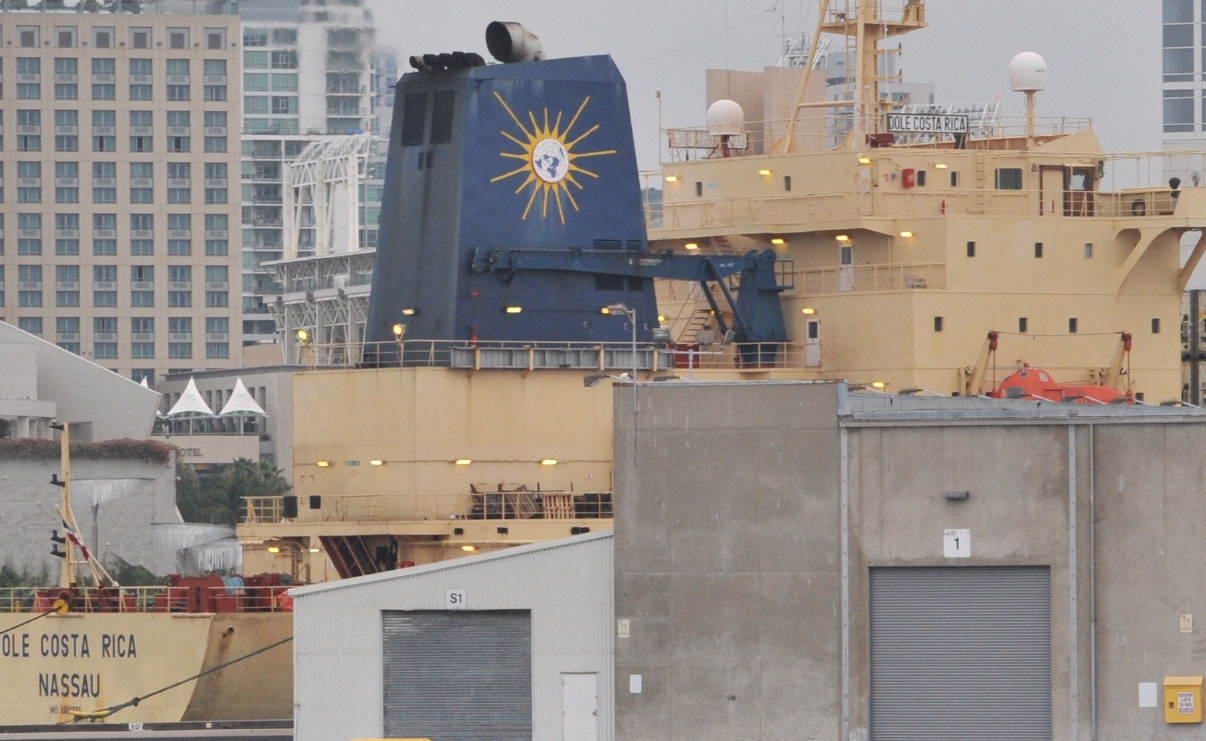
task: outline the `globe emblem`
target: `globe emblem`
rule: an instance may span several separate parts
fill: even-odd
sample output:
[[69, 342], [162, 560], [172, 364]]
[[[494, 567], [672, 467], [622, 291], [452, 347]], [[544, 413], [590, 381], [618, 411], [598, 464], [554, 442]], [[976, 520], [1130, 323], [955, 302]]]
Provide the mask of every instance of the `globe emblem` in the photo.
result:
[[569, 157], [565, 146], [558, 139], [546, 138], [537, 143], [532, 152], [532, 166], [535, 173], [541, 180], [547, 183], [558, 183], [565, 177], [569, 169]]

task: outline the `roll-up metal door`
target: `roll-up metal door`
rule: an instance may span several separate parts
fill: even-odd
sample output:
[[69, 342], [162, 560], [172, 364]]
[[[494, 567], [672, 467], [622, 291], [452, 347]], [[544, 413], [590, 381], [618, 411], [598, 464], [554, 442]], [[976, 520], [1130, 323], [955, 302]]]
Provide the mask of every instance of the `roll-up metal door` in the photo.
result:
[[383, 669], [384, 735], [388, 737], [427, 738], [436, 741], [532, 741], [531, 638], [530, 611], [383, 611]]
[[875, 568], [870, 571], [871, 699], [870, 741], [1048, 741], [1052, 738], [1050, 573], [1048, 567], [967, 567], [963, 568]]

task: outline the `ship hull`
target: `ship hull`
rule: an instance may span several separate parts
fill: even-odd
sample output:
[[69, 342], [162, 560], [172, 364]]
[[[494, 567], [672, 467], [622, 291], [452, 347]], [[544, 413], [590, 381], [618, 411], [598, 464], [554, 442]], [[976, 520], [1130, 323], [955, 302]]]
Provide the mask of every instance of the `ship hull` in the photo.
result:
[[[17, 725], [70, 722], [73, 712], [93, 712], [142, 696], [292, 636], [292, 613], [76, 613], [46, 617], [0, 636], [0, 724]], [[109, 722], [170, 722], [184, 720], [241, 720], [290, 718], [292, 714], [292, 645], [287, 643], [118, 711], [109, 718]], [[0, 632], [29, 619], [30, 613], [0, 614]]]

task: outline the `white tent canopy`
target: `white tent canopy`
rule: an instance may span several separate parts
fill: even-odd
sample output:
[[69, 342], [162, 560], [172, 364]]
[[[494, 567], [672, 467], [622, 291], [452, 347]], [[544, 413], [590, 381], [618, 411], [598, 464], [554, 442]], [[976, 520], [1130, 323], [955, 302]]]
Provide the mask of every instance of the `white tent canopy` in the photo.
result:
[[265, 411], [260, 407], [242, 382], [241, 378], [237, 378], [235, 387], [229, 399], [221, 411], [219, 416], [236, 415], [256, 415], [267, 416]]
[[193, 414], [213, 416], [213, 412], [205, 402], [197, 388], [194, 379], [191, 377], [185, 390], [166, 416], [171, 417]]

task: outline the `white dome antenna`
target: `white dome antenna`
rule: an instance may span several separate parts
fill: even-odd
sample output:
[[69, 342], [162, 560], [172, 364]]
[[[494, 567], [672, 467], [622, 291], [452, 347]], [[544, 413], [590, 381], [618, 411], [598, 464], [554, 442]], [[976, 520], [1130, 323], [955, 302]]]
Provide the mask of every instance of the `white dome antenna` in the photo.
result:
[[1032, 52], [1023, 52], [1016, 55], [1009, 64], [1009, 74], [1012, 89], [1017, 92], [1023, 92], [1026, 96], [1027, 118], [1027, 149], [1034, 147], [1034, 117], [1035, 93], [1044, 89], [1047, 72], [1047, 67], [1045, 61], [1039, 54]]
[[721, 138], [718, 150], [720, 157], [729, 157], [730, 137], [741, 136], [744, 132], [744, 113], [742, 108], [737, 102], [727, 99], [720, 99], [710, 105], [706, 114], [707, 129], [709, 134]]

